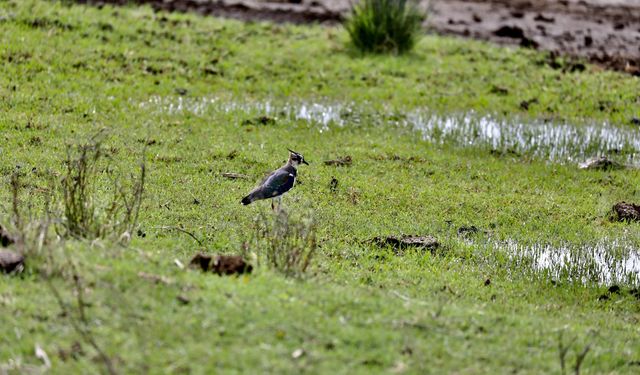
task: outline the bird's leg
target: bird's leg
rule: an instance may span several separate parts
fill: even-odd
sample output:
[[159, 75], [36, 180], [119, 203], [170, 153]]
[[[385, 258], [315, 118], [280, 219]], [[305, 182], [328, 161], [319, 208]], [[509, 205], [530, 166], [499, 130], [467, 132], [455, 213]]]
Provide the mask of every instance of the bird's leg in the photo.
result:
[[275, 210], [275, 198], [272, 198], [272, 200], [271, 204], [272, 210], [276, 211]]
[[281, 194], [278, 198], [278, 211], [282, 210], [281, 209], [282, 196]]

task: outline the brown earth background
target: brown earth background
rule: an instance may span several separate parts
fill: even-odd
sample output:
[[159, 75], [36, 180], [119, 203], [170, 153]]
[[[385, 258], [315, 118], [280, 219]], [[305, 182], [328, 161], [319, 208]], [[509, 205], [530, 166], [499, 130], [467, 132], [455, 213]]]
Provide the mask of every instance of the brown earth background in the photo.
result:
[[[436, 33], [486, 40], [503, 44], [513, 44], [552, 52], [555, 57], [561, 55], [585, 60], [609, 68], [640, 76], [640, 0], [434, 0], [429, 3], [423, 1], [421, 5], [429, 10], [425, 26]], [[337, 24], [347, 16], [350, 8], [350, 0], [129, 0], [79, 0], [79, 2], [97, 5], [137, 3], [148, 4], [159, 10], [193, 12], [209, 15], [249, 20], [269, 20], [277, 22], [307, 23], [311, 22]]]

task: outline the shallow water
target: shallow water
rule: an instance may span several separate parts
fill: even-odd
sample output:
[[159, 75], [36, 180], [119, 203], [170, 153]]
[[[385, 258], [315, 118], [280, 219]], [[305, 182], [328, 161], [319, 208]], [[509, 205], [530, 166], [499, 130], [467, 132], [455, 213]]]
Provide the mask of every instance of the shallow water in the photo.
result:
[[459, 114], [441, 115], [425, 109], [414, 109], [407, 112], [375, 110], [351, 104], [296, 102], [277, 104], [269, 101], [261, 102], [230, 102], [215, 98], [163, 97], [156, 96], [137, 105], [141, 108], [176, 115], [189, 113], [200, 116], [214, 116], [218, 113], [236, 113], [248, 116], [262, 115], [317, 124], [319, 131], [327, 131], [334, 127], [342, 127], [354, 124], [377, 124], [407, 127], [419, 131], [426, 141], [441, 144], [450, 144], [462, 147], [482, 147], [516, 156], [527, 156], [557, 162], [580, 162], [590, 158], [606, 155], [632, 165], [640, 165], [640, 130], [603, 123], [582, 124], [578, 125], [545, 121], [526, 121], [515, 118], [510, 119], [479, 115], [472, 112]]
[[592, 245], [574, 246], [569, 245], [556, 247], [555, 246], [538, 244], [532, 245], [524, 245], [512, 240], [494, 244], [493, 247], [505, 252], [508, 256], [511, 263], [515, 264], [517, 269], [521, 266], [528, 268], [537, 273], [545, 273], [553, 280], [559, 281], [564, 280], [577, 281], [582, 283], [593, 282], [606, 285], [618, 284], [635, 285], [640, 285], [640, 250], [629, 241], [622, 239], [609, 240], [605, 238]]

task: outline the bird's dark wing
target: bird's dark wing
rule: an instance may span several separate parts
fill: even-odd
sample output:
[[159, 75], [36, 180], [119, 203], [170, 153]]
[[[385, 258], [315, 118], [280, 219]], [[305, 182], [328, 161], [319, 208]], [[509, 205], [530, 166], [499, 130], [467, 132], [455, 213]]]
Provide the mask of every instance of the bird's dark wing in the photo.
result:
[[279, 169], [274, 171], [273, 171], [267, 174], [261, 181], [259, 185], [260, 186], [261, 186], [270, 178], [277, 172], [279, 171]]
[[261, 185], [252, 192], [253, 197], [260, 199], [272, 198], [280, 195], [288, 191], [293, 187], [295, 179], [295, 175], [284, 169], [278, 169], [268, 176]]

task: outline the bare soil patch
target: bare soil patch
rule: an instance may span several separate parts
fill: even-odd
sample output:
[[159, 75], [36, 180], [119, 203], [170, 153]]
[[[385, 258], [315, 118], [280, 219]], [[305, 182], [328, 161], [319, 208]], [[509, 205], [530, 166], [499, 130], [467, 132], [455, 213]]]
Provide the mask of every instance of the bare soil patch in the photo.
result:
[[205, 272], [212, 272], [221, 275], [229, 275], [251, 273], [253, 269], [252, 265], [247, 263], [241, 256], [229, 255], [213, 255], [201, 253], [197, 253], [191, 260], [189, 265], [193, 268], [200, 269]]
[[[427, 25], [430, 29], [443, 34], [450, 34], [496, 42], [502, 44], [520, 45], [552, 52], [554, 57], [559, 55], [582, 58], [605, 67], [640, 76], [640, 2], [636, 0], [432, 0]], [[170, 11], [194, 11], [202, 14], [248, 20], [269, 20], [277, 22], [306, 23], [310, 22], [329, 23], [338, 23], [346, 16], [350, 6], [350, 0], [78, 0], [78, 2], [97, 5], [112, 4], [124, 5], [133, 2], [149, 4], [156, 9]]]
[[628, 222], [633, 221], [640, 221], [640, 206], [632, 203], [623, 202], [619, 202], [613, 206], [613, 210], [615, 217], [618, 221], [624, 221]]

